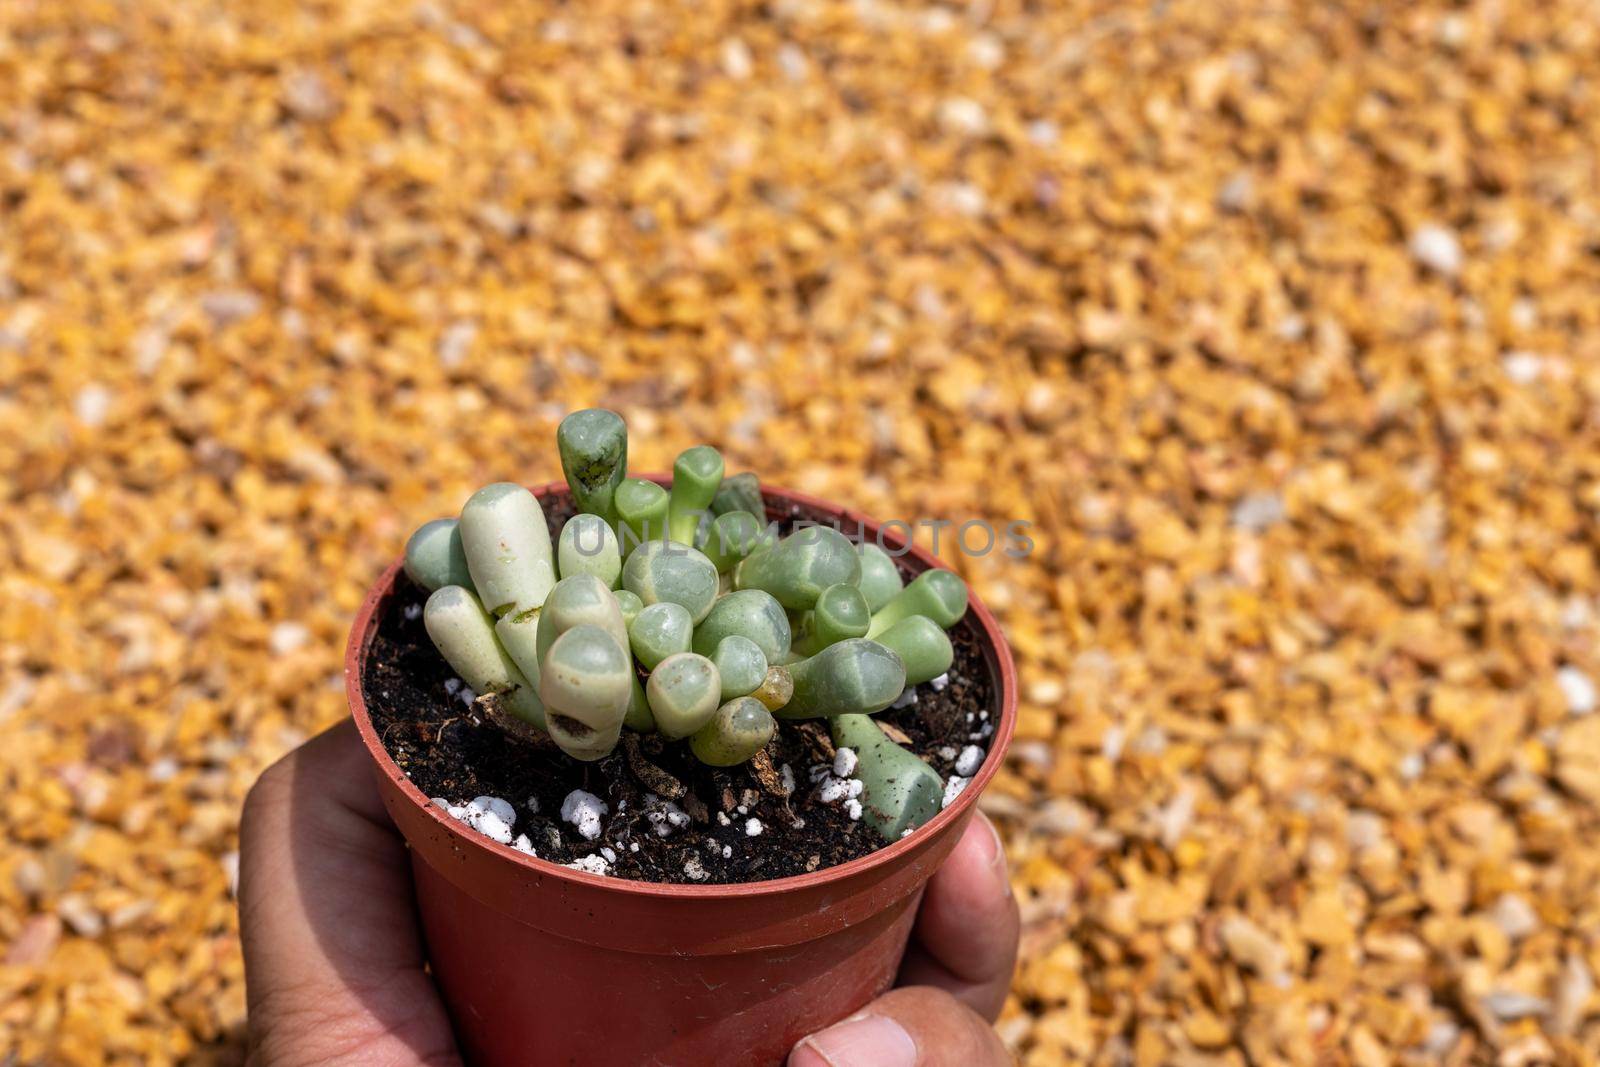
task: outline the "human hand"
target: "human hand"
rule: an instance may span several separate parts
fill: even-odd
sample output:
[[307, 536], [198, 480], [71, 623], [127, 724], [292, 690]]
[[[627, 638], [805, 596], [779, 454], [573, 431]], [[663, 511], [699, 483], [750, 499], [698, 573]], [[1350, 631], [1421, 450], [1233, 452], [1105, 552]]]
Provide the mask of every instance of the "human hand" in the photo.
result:
[[[251, 1063], [260, 1067], [407, 1065], [442, 1067], [461, 1063], [447, 1013], [427, 972], [405, 844], [385, 812], [354, 725], [347, 720], [307, 742], [265, 771], [246, 799], [241, 829], [239, 902], [248, 994]], [[898, 987], [850, 1019], [803, 1040], [790, 1056], [789, 1067], [898, 1067], [904, 1065], [986, 1067], [1010, 1062], [988, 1023], [1004, 1000], [1016, 951], [1018, 920], [996, 835], [979, 814], [946, 863], [927, 886]]]

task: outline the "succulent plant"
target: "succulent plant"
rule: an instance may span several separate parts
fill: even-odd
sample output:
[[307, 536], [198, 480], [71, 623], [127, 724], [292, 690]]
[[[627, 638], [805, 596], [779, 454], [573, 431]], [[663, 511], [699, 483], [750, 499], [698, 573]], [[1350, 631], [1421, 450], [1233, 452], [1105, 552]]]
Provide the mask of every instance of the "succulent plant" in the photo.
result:
[[690, 652], [667, 657], [651, 672], [646, 687], [646, 693], [658, 730], [671, 740], [687, 737], [699, 730], [714, 714], [720, 703], [720, 679], [715, 665], [706, 657]]
[[892, 557], [876, 543], [869, 541], [857, 545], [861, 563], [861, 573], [858, 586], [866, 600], [870, 611], [876, 613], [903, 588], [904, 583], [898, 567]]
[[647, 605], [663, 602], [677, 603], [685, 607], [696, 625], [705, 619], [718, 596], [718, 577], [716, 568], [704, 554], [689, 546], [669, 541], [653, 541], [642, 544], [629, 555], [622, 571], [622, 586], [637, 595]]
[[768, 744], [776, 730], [776, 723], [771, 713], [760, 701], [748, 696], [741, 696], [728, 701], [719, 706], [713, 715], [690, 739], [691, 750], [700, 761], [710, 766], [727, 767], [745, 762]]
[[938, 814], [942, 807], [943, 784], [938, 774], [917, 756], [891, 741], [868, 715], [845, 714], [832, 718], [830, 731], [835, 746], [852, 748], [858, 757], [855, 775], [863, 784], [861, 799], [863, 820], [871, 825], [886, 841], [895, 842], [908, 830], [921, 826]]
[[723, 457], [706, 445], [679, 454], [670, 491], [651, 481], [626, 477], [627, 435], [620, 416], [602, 408], [569, 414], [556, 433], [561, 460], [577, 508], [552, 546], [542, 507], [529, 491], [509, 481], [483, 487], [466, 502], [459, 519], [437, 519], [419, 528], [406, 543], [405, 570], [431, 594], [424, 608], [425, 627], [444, 658], [471, 688], [495, 698], [495, 707], [544, 730], [574, 759], [595, 760], [614, 750], [623, 727], [685, 740], [702, 763], [729, 767], [748, 760], [772, 741], [777, 718], [831, 718], [836, 742], [858, 748], [869, 805], [864, 816], [888, 837], [938, 811], [942, 787], [934, 771], [891, 742], [867, 716], [891, 704], [905, 689], [948, 670], [954, 651], [946, 632], [968, 606], [965, 586], [951, 571], [930, 571], [904, 586], [896, 562], [877, 544], [856, 545], [830, 526], [805, 526], [779, 540], [754, 473], [725, 476]]
[[953, 647], [947, 633], [936, 622], [925, 616], [915, 615], [900, 621], [879, 634], [874, 640], [895, 653], [903, 663], [906, 673], [906, 686], [913, 686], [926, 682], [948, 671], [953, 661]]
[[475, 590], [481, 602], [494, 616], [541, 607], [555, 579], [552, 545], [542, 508], [531, 492], [515, 483], [501, 482], [479, 489], [463, 506], [459, 526], [463, 549]]
[[766, 675], [761, 685], [750, 695], [761, 702], [770, 711], [774, 712], [786, 706], [792, 698], [794, 690], [793, 679], [786, 667], [779, 665], [769, 665]]
[[546, 726], [546, 712], [540, 697], [497, 640], [491, 619], [476, 595], [465, 587], [452, 585], [440, 588], [431, 594], [424, 607], [424, 625], [433, 643], [458, 676], [477, 693], [498, 693], [505, 709], [518, 718], [542, 729]]
[[789, 619], [783, 608], [773, 596], [761, 590], [743, 590], [729, 593], [717, 599], [705, 617], [697, 624], [692, 644], [693, 651], [705, 656], [712, 655], [723, 638], [733, 634], [743, 635], [756, 643], [771, 664], [788, 656], [791, 645], [791, 629]]
[[802, 656], [810, 656], [833, 644], [846, 639], [862, 637], [866, 634], [871, 618], [866, 599], [858, 587], [852, 584], [840, 583], [824, 589], [819, 595], [814, 608], [804, 616], [800, 631], [793, 643], [793, 651]]
[[693, 621], [687, 609], [674, 602], [665, 601], [643, 606], [628, 628], [631, 649], [635, 658], [644, 669], [650, 672], [670, 656], [689, 651], [693, 632]]
[[625, 589], [614, 589], [613, 593], [622, 612], [625, 625], [631, 627], [632, 622], [645, 605], [638, 595]]
[[621, 553], [625, 561], [640, 545], [666, 539], [669, 501], [669, 493], [658, 484], [649, 480], [629, 478], [622, 481], [617, 487], [613, 496], [613, 503], [618, 516], [617, 529]]
[[853, 544], [838, 531], [826, 526], [812, 526], [796, 530], [773, 546], [752, 553], [734, 570], [734, 585], [739, 590], [758, 589], [771, 593], [788, 611], [806, 611], [812, 608], [823, 589], [838, 583], [855, 584], [860, 575], [860, 559]]
[[581, 760], [596, 760], [608, 754], [616, 746], [629, 704], [634, 675], [630, 656], [604, 628], [589, 624], [579, 624], [558, 635], [543, 659], [539, 695], [545, 706], [548, 734], [568, 755]]
[[711, 560], [720, 574], [727, 575], [744, 559], [752, 553], [775, 544], [776, 538], [773, 530], [747, 511], [732, 511], [716, 517], [709, 526], [700, 546], [701, 551]]
[[724, 474], [724, 459], [717, 450], [709, 446], [701, 445], [686, 450], [680, 454], [674, 464], [672, 487], [669, 496], [668, 538], [686, 545], [694, 545], [701, 518], [710, 514], [712, 502]]
[[946, 569], [931, 569], [919, 575], [874, 614], [866, 636], [872, 639], [903, 619], [916, 615], [925, 616], [946, 629], [954, 625], [966, 611], [968, 603], [967, 587], [960, 577]]
[[896, 700], [904, 690], [906, 674], [903, 664], [895, 653], [874, 641], [856, 638], [830, 645], [816, 655], [786, 666], [795, 686], [791, 700], [776, 713], [787, 719], [830, 717], [845, 714], [871, 714], [881, 710]]
[[765, 525], [766, 511], [757, 475], [752, 472], [745, 472], [724, 478], [713, 498], [711, 508], [716, 515], [742, 511], [753, 515]]
[[623, 419], [614, 412], [604, 409], [586, 409], [567, 414], [557, 429], [557, 446], [564, 474], [575, 503], [582, 512], [597, 516], [609, 525], [614, 526], [617, 518], [613, 499], [615, 491], [625, 476], [627, 460], [627, 432]]
[[768, 665], [765, 655], [756, 643], [745, 636], [735, 634], [723, 638], [710, 658], [718, 670], [721, 683], [721, 699], [726, 702], [736, 697], [748, 696], [759, 688], [766, 679]]
[[596, 514], [577, 514], [566, 522], [557, 540], [557, 560], [559, 577], [563, 579], [578, 574], [591, 574], [603, 581], [609, 588], [615, 588], [619, 581], [622, 565], [619, 542], [611, 525]]
[[471, 578], [462, 544], [458, 520], [453, 518], [440, 518], [426, 523], [417, 529], [407, 542], [404, 558], [404, 570], [411, 579], [430, 592], [449, 585], [471, 587]]

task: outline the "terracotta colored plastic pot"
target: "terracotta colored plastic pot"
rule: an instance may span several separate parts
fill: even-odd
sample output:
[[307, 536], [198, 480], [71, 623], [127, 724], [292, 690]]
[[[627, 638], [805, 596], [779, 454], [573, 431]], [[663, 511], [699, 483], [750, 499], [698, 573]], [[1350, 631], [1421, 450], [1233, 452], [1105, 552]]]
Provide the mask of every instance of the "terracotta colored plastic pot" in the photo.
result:
[[[373, 729], [361, 688], [362, 667], [401, 566], [397, 560], [371, 590], [352, 628], [346, 656], [346, 685], [350, 709], [374, 762], [385, 806], [410, 846], [419, 909], [434, 974], [470, 1062], [491, 1067], [556, 1064], [707, 1067], [781, 1064], [796, 1040], [853, 1013], [893, 983], [923, 887], [955, 845], [1010, 742], [1015, 720], [1016, 684], [1010, 651], [994, 619], [975, 596], [961, 625], [975, 628], [993, 679], [991, 717], [998, 722], [987, 759], [969, 787], [945, 810], [914, 834], [871, 855], [807, 875], [736, 885], [661, 885], [591, 875], [521, 854], [467, 828], [440, 811], [391, 761]], [[801, 494], [768, 488], [765, 493], [772, 516], [788, 514], [791, 505], [875, 536], [878, 527], [862, 516]], [[934, 558], [914, 547], [909, 555], [919, 569], [936, 565]], [[567, 494], [564, 482], [534, 490], [541, 499]]]

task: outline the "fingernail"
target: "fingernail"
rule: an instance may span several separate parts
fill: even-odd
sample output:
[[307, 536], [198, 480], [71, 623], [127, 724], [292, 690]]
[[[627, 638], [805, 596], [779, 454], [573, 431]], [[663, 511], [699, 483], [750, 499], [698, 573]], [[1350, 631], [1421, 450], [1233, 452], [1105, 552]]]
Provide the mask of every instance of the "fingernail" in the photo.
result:
[[990, 858], [991, 867], [1006, 896], [1012, 896], [1012, 886], [1010, 881], [1004, 845], [993, 822], [981, 815], [976, 816], [988, 830], [991, 851]]
[[873, 1015], [862, 1015], [847, 1020], [802, 1040], [790, 1064], [807, 1063], [810, 1057], [802, 1057], [801, 1052], [812, 1052], [828, 1067], [915, 1067], [918, 1053], [915, 1043], [906, 1030], [890, 1017]]

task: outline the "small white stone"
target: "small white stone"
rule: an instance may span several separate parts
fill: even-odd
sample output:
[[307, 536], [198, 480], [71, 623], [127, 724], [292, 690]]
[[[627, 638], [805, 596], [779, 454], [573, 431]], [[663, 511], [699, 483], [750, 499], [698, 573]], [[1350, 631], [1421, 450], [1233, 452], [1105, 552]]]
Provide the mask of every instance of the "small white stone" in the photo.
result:
[[92, 383], [80, 388], [74, 399], [74, 415], [79, 422], [90, 428], [97, 428], [103, 424], [109, 413], [114, 397], [111, 391], [104, 384]]
[[530, 840], [526, 834], [519, 834], [512, 844], [512, 848], [527, 855], [536, 857], [537, 854]]
[[459, 700], [465, 705], [469, 707], [476, 701], [478, 694], [470, 687], [463, 684], [456, 694]]
[[1536, 353], [1518, 350], [1505, 353], [1501, 360], [1502, 369], [1510, 380], [1519, 385], [1531, 384], [1538, 379], [1545, 363], [1544, 358]]
[[685, 860], [683, 869], [686, 876], [693, 881], [704, 881], [708, 876], [698, 855], [692, 854]]
[[781, 787], [786, 794], [791, 794], [795, 791], [796, 785], [796, 781], [794, 772], [792, 767], [786, 763], [781, 765], [779, 770], [780, 782]]
[[947, 745], [939, 748], [935, 753], [938, 757], [947, 761], [953, 761], [958, 757], [959, 751], [955, 746]]
[[407, 604], [403, 610], [403, 616], [408, 621], [418, 619], [422, 614], [422, 606], [418, 604]]
[[268, 641], [269, 649], [276, 657], [290, 654], [304, 646], [310, 639], [310, 631], [304, 624], [286, 620], [275, 625], [270, 632]]
[[716, 818], [720, 825], [725, 826], [731, 825], [731, 820], [725, 812], [719, 811], [716, 814]]
[[636, 842], [629, 842], [629, 851], [632, 853], [637, 853], [640, 848], [639, 844]]
[[1490, 912], [1491, 919], [1506, 937], [1515, 941], [1534, 933], [1540, 927], [1539, 918], [1530, 905], [1520, 896], [1510, 893], [1504, 893], [1497, 899]]
[[731, 857], [732, 851], [731, 846], [724, 845], [721, 849], [722, 856], [726, 859]]
[[465, 822], [479, 832], [502, 844], [509, 844], [513, 841], [512, 827], [494, 812], [490, 811], [473, 812], [469, 811]]
[[901, 694], [890, 706], [892, 710], [898, 710], [916, 704], [918, 701], [917, 694], [913, 688], [906, 688]]
[[845, 795], [847, 799], [853, 799], [861, 795], [864, 790], [865, 784], [861, 779], [851, 779], [847, 781]]
[[584, 839], [592, 841], [598, 838], [601, 832], [601, 817], [609, 812], [609, 806], [595, 795], [582, 790], [572, 790], [563, 801], [559, 814], [562, 820], [572, 824]]
[[481, 795], [474, 798], [467, 806], [469, 813], [491, 813], [502, 821], [508, 824], [515, 823], [515, 812], [513, 806], [508, 802], [500, 798], [486, 795]]
[[736, 807], [736, 812], [741, 815], [747, 815], [748, 813], [747, 805], [741, 804]]
[[943, 673], [931, 679], [928, 684], [936, 691], [942, 691], [947, 687], [949, 679], [948, 673]]
[[835, 803], [847, 797], [848, 787], [846, 780], [836, 778], [829, 776], [820, 783], [816, 792], [817, 799], [822, 803], [827, 804]]
[[749, 818], [744, 825], [744, 832], [747, 837], [755, 837], [762, 833], [763, 827], [761, 821], [757, 818]]
[[453, 696], [461, 689], [464, 684], [459, 678], [451, 677], [444, 682], [444, 687], [447, 694]]
[[651, 795], [651, 808], [646, 813], [646, 817], [659, 837], [666, 837], [689, 823], [688, 816], [676, 805], [671, 801]]
[[608, 847], [601, 847], [600, 854], [604, 857], [608, 863], [614, 864], [617, 858], [614, 850]]
[[854, 772], [858, 764], [858, 758], [856, 753], [853, 749], [846, 747], [837, 749], [832, 768], [833, 774], [840, 778], [850, 777]]
[[968, 745], [962, 749], [954, 765], [955, 774], [966, 777], [971, 777], [981, 765], [985, 756], [984, 750], [976, 745]]
[[846, 802], [845, 809], [849, 818], [853, 820], [858, 820], [861, 818], [863, 809], [859, 800], [855, 799], [851, 799]]
[[1450, 229], [1434, 224], [1428, 224], [1418, 228], [1411, 236], [1408, 247], [1413, 258], [1429, 269], [1446, 276], [1453, 276], [1460, 272], [1463, 262], [1463, 254], [1457, 237]]
[[946, 783], [940, 808], [948, 807], [965, 789], [971, 780], [958, 776], [951, 776]]
[[1597, 702], [1597, 694], [1595, 682], [1585, 673], [1568, 664], [1558, 669], [1556, 673], [1556, 683], [1566, 701], [1569, 713], [1575, 715], [1586, 715], [1595, 710]]
[[565, 865], [571, 869], [602, 876], [610, 874], [610, 865], [602, 856], [591, 854]]

